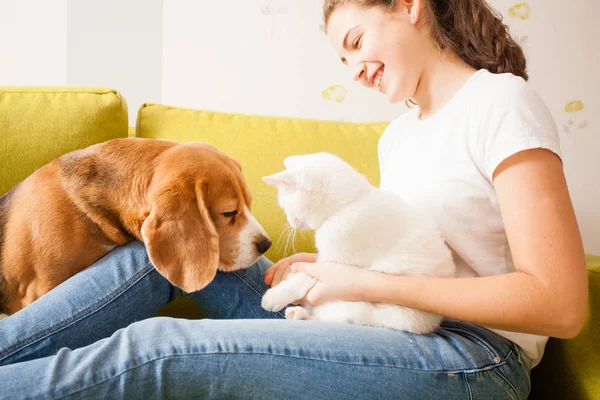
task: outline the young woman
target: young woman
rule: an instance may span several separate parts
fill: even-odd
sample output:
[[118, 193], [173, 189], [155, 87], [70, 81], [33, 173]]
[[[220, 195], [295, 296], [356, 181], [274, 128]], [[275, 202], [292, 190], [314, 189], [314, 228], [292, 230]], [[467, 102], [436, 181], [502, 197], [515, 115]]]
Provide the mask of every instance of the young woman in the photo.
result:
[[[325, 0], [324, 13], [327, 36], [357, 81], [384, 94], [391, 102], [410, 101], [415, 107], [391, 123], [379, 142], [382, 189], [396, 192], [409, 203], [426, 205], [436, 217], [457, 261], [459, 277], [450, 279], [390, 276], [345, 265], [318, 263], [314, 254], [298, 254], [272, 265], [265, 259], [241, 273], [219, 274], [207, 288], [191, 295], [213, 320], [189, 321], [150, 317], [178, 292], [153, 269], [140, 242], [121, 247], [22, 311], [0, 322], [0, 397], [88, 397], [313, 398], [487, 398], [526, 398], [529, 391], [529, 371], [541, 358], [547, 337], [572, 338], [581, 330], [587, 311], [587, 280], [581, 239], [563, 173], [556, 127], [544, 105], [526, 82], [525, 58], [496, 13], [482, 0]], [[276, 285], [293, 268], [319, 278], [305, 299], [314, 304], [337, 299], [389, 302], [442, 314], [448, 318], [434, 334], [423, 335], [345, 324], [282, 320], [282, 314], [263, 311], [259, 302], [268, 284]]]

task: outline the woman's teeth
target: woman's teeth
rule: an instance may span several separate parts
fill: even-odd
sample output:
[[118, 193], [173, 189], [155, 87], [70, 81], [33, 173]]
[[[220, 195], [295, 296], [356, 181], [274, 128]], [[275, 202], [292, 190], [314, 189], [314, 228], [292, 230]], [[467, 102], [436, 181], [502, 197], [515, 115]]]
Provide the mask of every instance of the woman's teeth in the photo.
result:
[[383, 67], [379, 69], [374, 77], [373, 81], [373, 85], [378, 88], [380, 86], [384, 68]]

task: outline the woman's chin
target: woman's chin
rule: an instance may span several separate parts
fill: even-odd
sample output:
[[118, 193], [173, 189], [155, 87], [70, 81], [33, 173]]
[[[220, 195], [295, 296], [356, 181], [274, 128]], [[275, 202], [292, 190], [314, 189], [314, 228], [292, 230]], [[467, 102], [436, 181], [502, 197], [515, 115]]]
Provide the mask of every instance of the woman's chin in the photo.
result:
[[398, 92], [395, 92], [391, 93], [385, 93], [391, 103], [395, 104], [400, 103], [406, 103], [406, 101], [412, 98], [412, 95], [408, 95], [405, 93]]
[[393, 95], [387, 95], [388, 99], [389, 99], [390, 103], [395, 104], [399, 103], [403, 103], [407, 100], [403, 97], [405, 96]]
[[389, 87], [385, 87], [379, 92], [381, 93], [387, 97], [388, 97], [389, 102], [394, 104], [397, 103], [403, 103], [407, 97], [398, 91], [390, 90], [390, 88]]
[[407, 88], [394, 85], [393, 81], [389, 82], [385, 82], [385, 86], [381, 86], [380, 93], [384, 95], [388, 98], [389, 102], [393, 104], [400, 103], [405, 103], [409, 99], [414, 97], [414, 91], [407, 90]]

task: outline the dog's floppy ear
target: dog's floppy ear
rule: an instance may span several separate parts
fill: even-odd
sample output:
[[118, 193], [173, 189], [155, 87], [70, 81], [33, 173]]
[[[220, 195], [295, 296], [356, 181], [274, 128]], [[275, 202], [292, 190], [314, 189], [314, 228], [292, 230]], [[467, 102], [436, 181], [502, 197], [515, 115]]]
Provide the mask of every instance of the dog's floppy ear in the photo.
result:
[[182, 184], [161, 185], [150, 192], [150, 200], [152, 207], [150, 213], [142, 225], [141, 231], [150, 259], [157, 270], [170, 282], [186, 292], [194, 292], [202, 289], [214, 279], [219, 261], [219, 238], [205, 203], [206, 184], [197, 181], [195, 188], [186, 187]]

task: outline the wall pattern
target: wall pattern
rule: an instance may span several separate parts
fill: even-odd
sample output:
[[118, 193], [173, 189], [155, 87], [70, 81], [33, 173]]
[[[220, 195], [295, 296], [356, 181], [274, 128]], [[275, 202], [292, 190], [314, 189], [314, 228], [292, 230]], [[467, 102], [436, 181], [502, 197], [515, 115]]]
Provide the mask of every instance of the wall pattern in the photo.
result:
[[[348, 70], [339, 61], [321, 30], [321, 0], [97, 0], [0, 0], [0, 85], [99, 85], [116, 87], [126, 98], [130, 108], [130, 121], [134, 125], [136, 109], [146, 101], [221, 111], [352, 121], [388, 121], [406, 111], [405, 105], [390, 105], [383, 96], [352, 81]], [[600, 81], [600, 25], [596, 20], [600, 12], [598, 0], [530, 0], [526, 2], [511, 0], [488, 0], [501, 13], [513, 36], [522, 44], [529, 61], [530, 82], [546, 103], [559, 128], [566, 175], [587, 251], [600, 254]]]

